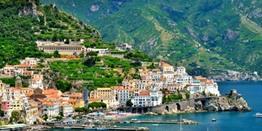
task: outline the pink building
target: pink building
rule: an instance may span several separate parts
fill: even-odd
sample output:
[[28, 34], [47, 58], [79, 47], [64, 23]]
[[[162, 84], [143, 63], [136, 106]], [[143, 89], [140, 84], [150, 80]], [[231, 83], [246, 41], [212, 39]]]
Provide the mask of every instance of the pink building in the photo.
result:
[[10, 105], [9, 101], [2, 101], [1, 106], [1, 110], [5, 112], [7, 112], [9, 110], [10, 106]]

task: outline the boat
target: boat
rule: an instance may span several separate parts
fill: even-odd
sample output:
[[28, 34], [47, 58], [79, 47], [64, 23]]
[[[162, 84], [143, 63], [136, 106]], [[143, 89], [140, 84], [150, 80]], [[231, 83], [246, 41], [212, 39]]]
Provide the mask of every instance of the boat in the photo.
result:
[[262, 118], [262, 113], [256, 113], [255, 117], [256, 116], [258, 118]]
[[216, 119], [214, 118], [210, 121], [215, 122], [216, 122]]

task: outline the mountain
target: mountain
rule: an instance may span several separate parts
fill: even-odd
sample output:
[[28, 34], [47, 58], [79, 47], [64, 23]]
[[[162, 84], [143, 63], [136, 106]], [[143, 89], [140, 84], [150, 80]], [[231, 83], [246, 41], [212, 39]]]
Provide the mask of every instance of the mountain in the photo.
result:
[[142, 49], [150, 55], [154, 57], [168, 60], [177, 65], [186, 65], [189, 70], [192, 74], [216, 74], [229, 69], [231, 70], [257, 72], [262, 75], [262, 11], [262, 0], [183, 0], [166, 0], [162, 1], [156, 0], [90, 0], [86, 1], [82, 0], [42, 0], [41, 2], [45, 4], [52, 4], [86, 22], [98, 28], [104, 38], [109, 41], [117, 43], [127, 42], [132, 44], [137, 48]]
[[42, 52], [37, 49], [35, 41], [38, 40], [61, 40], [68, 39], [75, 40], [84, 39], [87, 41], [94, 41], [92, 42], [100, 41], [100, 34], [93, 28], [77, 20], [73, 17], [67, 14], [60, 11], [54, 6], [41, 6], [38, 0], [1, 0], [0, 3], [0, 68], [6, 64], [15, 64], [19, 62], [19, 59], [23, 59], [25, 57], [49, 57], [51, 56]]

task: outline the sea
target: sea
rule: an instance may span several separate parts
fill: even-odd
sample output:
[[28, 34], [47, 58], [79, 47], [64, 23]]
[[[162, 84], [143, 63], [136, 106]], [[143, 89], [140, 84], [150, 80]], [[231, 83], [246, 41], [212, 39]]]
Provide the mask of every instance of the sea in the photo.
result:
[[[146, 115], [135, 117], [135, 119], [142, 120], [168, 120], [185, 119], [189, 119], [194, 120], [200, 123], [197, 125], [186, 125], [162, 124], [130, 124], [127, 126], [139, 126], [148, 127], [152, 131], [181, 131], [179, 130], [186, 131], [262, 131], [262, 118], [256, 118], [255, 115], [258, 111], [262, 113], [262, 81], [258, 82], [252, 82], [243, 81], [239, 82], [224, 82], [218, 83], [221, 94], [226, 94], [232, 89], [236, 89], [247, 101], [252, 110], [251, 112], [212, 112], [183, 114], [179, 114], [158, 116], [152, 116]], [[213, 117], [217, 122], [212, 122]]]
[[[197, 125], [186, 125], [164, 124], [134, 124], [128, 123], [130, 124], [119, 125], [125, 127], [125, 126], [132, 127], [148, 127], [152, 131], [262, 131], [262, 118], [256, 118], [255, 115], [258, 111], [262, 113], [262, 81], [258, 82], [252, 82], [243, 81], [239, 82], [224, 82], [218, 83], [221, 94], [226, 94], [232, 89], [236, 89], [247, 101], [252, 110], [251, 112], [216, 112], [194, 113], [180, 114], [155, 116], [147, 115], [143, 115], [130, 118], [128, 119], [147, 120], [171, 120], [188, 119], [197, 121], [200, 123]], [[212, 119], [216, 119], [216, 122], [212, 122]], [[57, 129], [57, 131], [61, 131], [61, 129]]]

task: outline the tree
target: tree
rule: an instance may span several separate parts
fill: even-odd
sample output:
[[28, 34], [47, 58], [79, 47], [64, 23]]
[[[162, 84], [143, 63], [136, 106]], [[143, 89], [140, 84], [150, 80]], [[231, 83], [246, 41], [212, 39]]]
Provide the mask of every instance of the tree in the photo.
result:
[[89, 104], [88, 107], [89, 108], [93, 108], [91, 109], [98, 108], [103, 108], [104, 109], [108, 106], [103, 102], [93, 102]]
[[84, 61], [84, 65], [85, 65], [89, 67], [91, 67], [95, 65], [96, 63], [96, 58], [94, 57], [90, 57], [86, 58], [86, 60]]
[[142, 66], [142, 65], [141, 61], [137, 60], [135, 60], [135, 61], [131, 63], [134, 67], [138, 67]]
[[41, 117], [46, 121], [48, 119], [48, 115], [46, 114], [45, 114]]
[[92, 51], [87, 53], [86, 52], [86, 56], [95, 56], [95, 58], [98, 54], [98, 52]]
[[80, 113], [86, 113], [90, 112], [89, 108], [87, 107], [79, 107], [75, 109], [75, 112], [80, 112], [78, 113], [82, 112]]
[[70, 42], [69, 39], [66, 39], [64, 43], [67, 44], [71, 43]]
[[17, 123], [21, 118], [21, 113], [18, 111], [13, 111], [11, 114], [10, 121], [12, 122], [16, 122]]
[[133, 105], [132, 101], [131, 100], [130, 98], [126, 103], [127, 108], [128, 107], [132, 107]]
[[3, 112], [0, 108], [0, 117], [4, 117], [4, 110]]
[[154, 63], [153, 63], [147, 67], [150, 69], [155, 69], [156, 67]]
[[55, 52], [54, 50], [53, 56], [56, 58], [60, 58], [60, 56], [61, 56], [57, 50]]
[[63, 80], [58, 80], [57, 79], [56, 84], [57, 89], [63, 92], [70, 91], [70, 90], [72, 86], [70, 82]]

